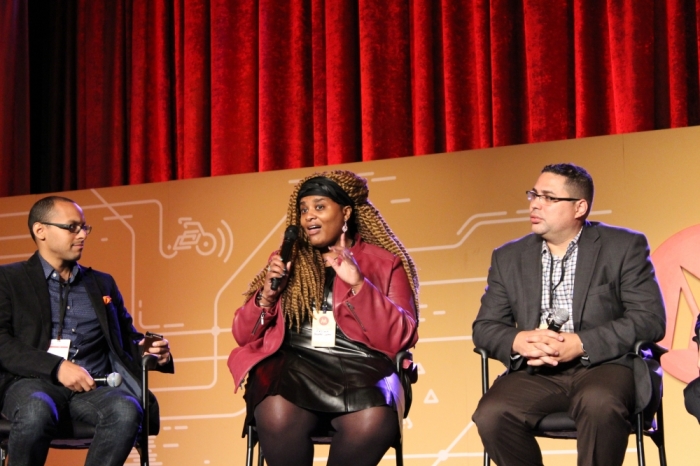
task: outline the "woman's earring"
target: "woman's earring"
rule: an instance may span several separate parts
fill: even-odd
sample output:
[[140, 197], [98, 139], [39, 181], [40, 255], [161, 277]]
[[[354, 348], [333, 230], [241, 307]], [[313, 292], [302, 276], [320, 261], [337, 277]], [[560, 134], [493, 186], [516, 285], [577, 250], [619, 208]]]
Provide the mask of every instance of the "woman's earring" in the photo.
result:
[[342, 232], [345, 233], [346, 233], [348, 229], [347, 222], [348, 221], [345, 221], [343, 226], [342, 228]]

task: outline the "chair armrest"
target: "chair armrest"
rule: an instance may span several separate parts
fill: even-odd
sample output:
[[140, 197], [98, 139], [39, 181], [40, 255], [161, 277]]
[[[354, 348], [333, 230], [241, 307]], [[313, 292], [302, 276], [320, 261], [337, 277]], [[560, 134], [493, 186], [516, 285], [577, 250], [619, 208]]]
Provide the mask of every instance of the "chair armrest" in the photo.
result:
[[473, 351], [481, 356], [481, 364], [482, 386], [482, 395], [488, 391], [489, 385], [489, 370], [488, 363], [489, 353], [486, 349], [479, 347], [475, 347]]
[[409, 351], [401, 351], [396, 355], [395, 360], [395, 365], [397, 373], [400, 373], [402, 369], [404, 369], [403, 365], [405, 360], [413, 361], [413, 357], [411, 352]]
[[145, 448], [147, 452], [148, 443], [150, 416], [150, 402], [148, 384], [148, 371], [153, 370], [157, 367], [158, 355], [147, 353], [142, 356], [141, 367], [142, 365], [142, 386], [141, 401], [144, 412], [141, 433], [141, 448]]
[[142, 388], [141, 399], [143, 407], [146, 412], [148, 411], [149, 398], [148, 381], [148, 371], [153, 370], [157, 367], [158, 355], [147, 353], [142, 356], [141, 367], [142, 365]]
[[668, 352], [668, 349], [659, 345], [652, 341], [640, 340], [635, 342], [634, 349], [635, 354], [648, 358], [654, 359], [658, 361], [662, 355]]
[[142, 358], [142, 369], [147, 370], [154, 370], [157, 368], [157, 364], [158, 356], [154, 354], [150, 353], [145, 353]]
[[397, 373], [398, 374], [406, 373], [411, 384], [416, 384], [418, 377], [417, 368], [413, 361], [413, 356], [411, 352], [407, 350], [397, 353], [395, 360], [395, 365]]

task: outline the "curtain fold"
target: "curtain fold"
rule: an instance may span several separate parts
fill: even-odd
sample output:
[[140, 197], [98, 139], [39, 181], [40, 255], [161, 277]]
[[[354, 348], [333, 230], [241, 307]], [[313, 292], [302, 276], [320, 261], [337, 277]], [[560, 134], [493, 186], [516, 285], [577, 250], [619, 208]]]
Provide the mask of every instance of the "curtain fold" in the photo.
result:
[[259, 0], [259, 113], [259, 167], [260, 171], [313, 166], [313, 97], [311, 39], [311, 13], [310, 2], [302, 0], [291, 0], [285, 3], [274, 0]]
[[211, 176], [252, 172], [258, 170], [258, 41], [258, 9], [254, 2], [243, 0], [231, 1], [213, 0], [211, 6], [211, 120], [216, 123], [211, 125]]
[[26, 3], [19, 0], [12, 0], [0, 3], [0, 57], [3, 69], [0, 75], [0, 196], [30, 192], [30, 157], [29, 134], [30, 125], [29, 102], [28, 9]]
[[700, 0], [367, 0], [146, 0], [8, 0], [0, 5], [0, 58], [5, 65], [0, 80], [0, 195], [47, 192], [342, 163], [694, 125], [700, 124], [699, 20]]
[[314, 65], [317, 66], [319, 80], [317, 105], [321, 111], [314, 114], [318, 122], [314, 124], [321, 131], [326, 128], [325, 139], [322, 133], [319, 138], [316, 165], [350, 163], [358, 160], [358, 154], [362, 154], [360, 87], [360, 62], [358, 16], [357, 2], [352, 0], [325, 1], [319, 0], [314, 2], [316, 19], [324, 12], [323, 31], [323, 41], [314, 42]]
[[130, 62], [128, 67], [129, 79], [126, 113], [129, 117], [128, 132], [128, 184], [132, 184], [173, 179], [175, 172], [174, 104], [173, 100], [174, 68], [170, 52], [173, 48], [173, 10], [168, 8], [163, 1], [152, 2], [134, 2], [128, 27], [130, 42], [127, 46], [126, 55]]

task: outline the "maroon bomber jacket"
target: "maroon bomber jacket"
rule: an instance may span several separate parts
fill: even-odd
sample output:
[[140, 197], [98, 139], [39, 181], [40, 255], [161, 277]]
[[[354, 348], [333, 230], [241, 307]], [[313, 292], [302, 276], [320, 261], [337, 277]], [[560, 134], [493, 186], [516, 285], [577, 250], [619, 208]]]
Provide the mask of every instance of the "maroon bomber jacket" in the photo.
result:
[[[392, 359], [401, 351], [414, 346], [418, 339], [417, 330], [417, 315], [411, 287], [400, 258], [381, 248], [358, 240], [350, 250], [365, 278], [365, 283], [356, 296], [352, 294], [349, 285], [339, 279], [335, 279], [333, 293], [333, 310], [337, 325], [347, 337], [385, 354]], [[232, 327], [233, 335], [239, 346], [232, 351], [228, 359], [228, 364], [237, 390], [252, 367], [278, 350], [283, 342], [286, 326], [280, 302], [271, 308], [263, 308], [255, 305], [255, 299], [251, 297], [235, 314]]]

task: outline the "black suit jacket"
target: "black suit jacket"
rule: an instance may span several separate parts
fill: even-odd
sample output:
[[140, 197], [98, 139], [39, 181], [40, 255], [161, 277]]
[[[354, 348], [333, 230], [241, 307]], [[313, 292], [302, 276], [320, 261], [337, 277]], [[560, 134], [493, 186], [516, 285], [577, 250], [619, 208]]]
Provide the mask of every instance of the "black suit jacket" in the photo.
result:
[[[51, 311], [48, 287], [38, 252], [27, 261], [0, 266], [0, 406], [4, 397], [4, 393], [10, 383], [18, 378], [29, 377], [46, 379], [55, 383], [55, 371], [62, 358], [47, 352], [51, 338]], [[110, 275], [81, 266], [81, 273], [101, 328], [106, 336], [113, 370], [121, 373], [127, 383], [137, 395], [141, 385], [141, 352], [137, 343], [144, 337], [133, 326], [131, 317], [126, 309], [121, 295], [114, 280]], [[156, 434], [159, 429], [159, 409], [156, 399], [151, 393], [150, 434]], [[168, 364], [159, 367], [159, 371], [172, 373], [174, 369], [172, 361]]]
[[[644, 408], [651, 397], [651, 384], [646, 364], [632, 352], [636, 340], [658, 341], [663, 338], [666, 326], [663, 300], [649, 255], [649, 248], [645, 237], [639, 233], [594, 222], [586, 222], [579, 240], [574, 286], [573, 307], [574, 330], [580, 337], [590, 358], [585, 364], [617, 363], [634, 369], [637, 392], [637, 411]], [[487, 349], [494, 357], [510, 368], [512, 343], [518, 331], [535, 329], [539, 326], [542, 291], [541, 236], [531, 234], [496, 249], [493, 254], [486, 292], [481, 299], [481, 307], [473, 326], [473, 340], [475, 345]], [[519, 370], [525, 367], [522, 357], [510, 370]]]

